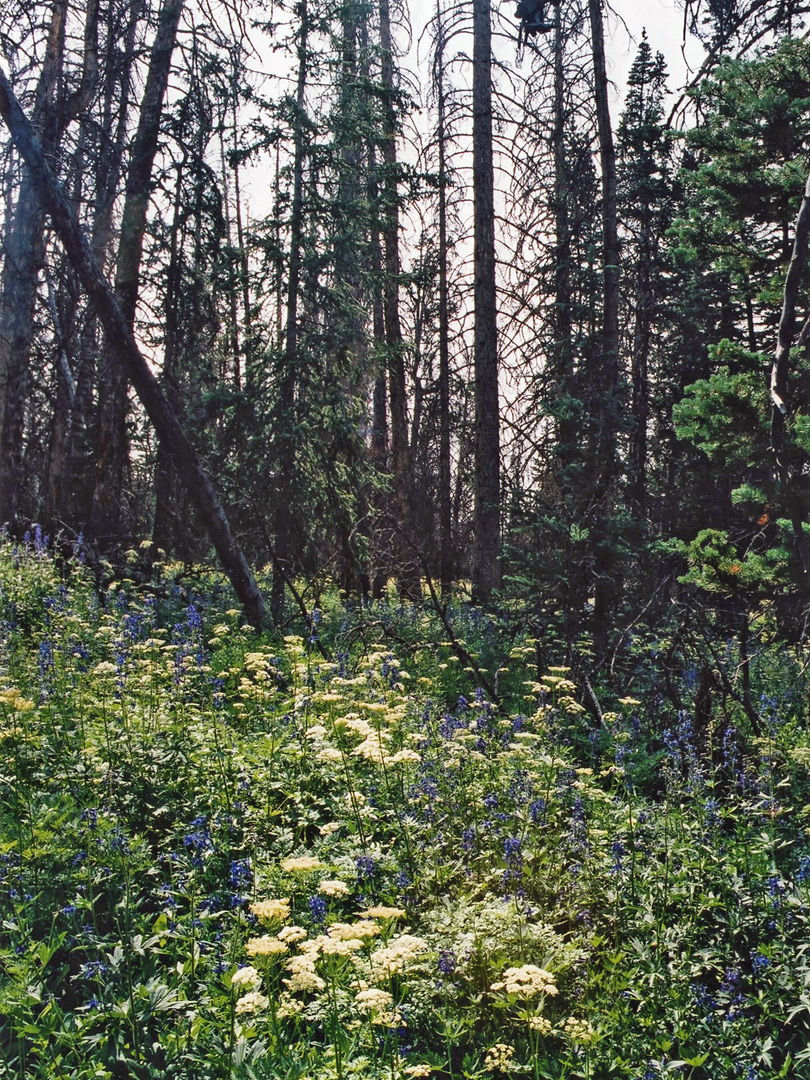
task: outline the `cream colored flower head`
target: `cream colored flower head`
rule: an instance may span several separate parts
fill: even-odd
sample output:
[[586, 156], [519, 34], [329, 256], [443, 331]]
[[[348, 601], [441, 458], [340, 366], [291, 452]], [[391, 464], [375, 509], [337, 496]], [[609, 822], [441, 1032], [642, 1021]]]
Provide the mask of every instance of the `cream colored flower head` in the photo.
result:
[[231, 986], [236, 988], [241, 987], [245, 987], [251, 989], [256, 989], [259, 985], [261, 981], [261, 975], [254, 966], [246, 965], [238, 969], [233, 975], [231, 981]]
[[317, 857], [306, 855], [305, 856], [289, 857], [282, 860], [280, 864], [282, 871], [289, 873], [309, 873], [322, 868], [323, 864]]
[[528, 1017], [528, 1025], [531, 1030], [545, 1037], [549, 1035], [553, 1030], [553, 1026], [549, 1020], [542, 1016], [536, 1015]]
[[426, 1063], [408, 1065], [402, 1070], [408, 1076], [417, 1078], [430, 1076], [433, 1071], [433, 1067]]
[[291, 906], [289, 898], [273, 898], [251, 903], [249, 909], [251, 913], [264, 923], [271, 923], [275, 921], [282, 922], [289, 918]]
[[514, 1047], [508, 1044], [501, 1043], [497, 1043], [487, 1051], [484, 1062], [484, 1066], [487, 1071], [494, 1072], [507, 1072], [510, 1068], [514, 1061], [515, 1051]]
[[329, 879], [321, 882], [318, 887], [318, 891], [323, 895], [330, 897], [344, 897], [351, 894], [351, 890], [349, 886], [341, 880], [335, 879]]
[[267, 1009], [269, 1004], [269, 999], [258, 991], [251, 991], [238, 999], [235, 1005], [235, 1012], [238, 1014], [259, 1012]]
[[322, 991], [326, 985], [325, 980], [319, 976], [313, 971], [304, 970], [295, 973], [288, 979], [281, 980], [290, 993], [309, 993]]
[[395, 753], [389, 760], [389, 764], [396, 765], [412, 763], [416, 764], [421, 762], [421, 754], [410, 748], [403, 748]]
[[288, 945], [302, 941], [307, 938], [307, 931], [301, 927], [292, 925], [285, 927], [276, 935], [278, 940]]
[[361, 913], [368, 918], [375, 919], [397, 919], [406, 918], [406, 910], [396, 907], [378, 906], [374, 906], [367, 909]]
[[363, 948], [363, 942], [359, 937], [336, 938], [324, 935], [317, 940], [320, 947], [320, 954], [325, 957], [345, 957], [359, 951]]
[[248, 956], [265, 958], [282, 955], [288, 952], [288, 948], [287, 944], [275, 937], [267, 935], [247, 940], [245, 950]]
[[492, 984], [491, 988], [492, 992], [502, 992], [526, 999], [542, 994], [552, 996], [556, 995], [558, 991], [552, 976], [549, 972], [534, 965], [525, 965], [521, 967], [510, 967], [503, 972], [501, 981]]
[[427, 948], [427, 944], [423, 939], [413, 935], [403, 934], [392, 939], [387, 946], [378, 949], [370, 956], [370, 961], [373, 971], [388, 975], [401, 972], [415, 961]]
[[585, 1046], [589, 1045], [596, 1041], [597, 1037], [597, 1033], [588, 1021], [574, 1017], [568, 1017], [563, 1025], [563, 1031], [572, 1043]]

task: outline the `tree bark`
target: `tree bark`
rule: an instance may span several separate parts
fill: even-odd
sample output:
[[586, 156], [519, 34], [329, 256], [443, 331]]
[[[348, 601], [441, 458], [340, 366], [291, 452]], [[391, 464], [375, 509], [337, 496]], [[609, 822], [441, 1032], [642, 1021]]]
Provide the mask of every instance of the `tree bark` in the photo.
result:
[[438, 101], [437, 132], [439, 163], [438, 195], [439, 199], [439, 420], [439, 514], [440, 536], [440, 585], [442, 602], [447, 602], [451, 594], [454, 574], [452, 531], [450, 386], [448, 260], [447, 219], [446, 98], [444, 79], [444, 52], [445, 42], [441, 6], [437, 1], [437, 35], [435, 76]]
[[[411, 449], [409, 445], [405, 353], [399, 307], [399, 281], [400, 275], [398, 165], [396, 147], [396, 128], [394, 74], [389, 0], [379, 0], [381, 81], [383, 98], [383, 111], [381, 147], [383, 163], [383, 239], [385, 270], [383, 281], [383, 305], [386, 340], [390, 411], [391, 461], [394, 489], [396, 519], [407, 540], [413, 533]], [[402, 597], [413, 600], [421, 599], [420, 568], [415, 564], [412, 547], [406, 542], [399, 542], [397, 554], [399, 587]]]
[[[151, 191], [151, 176], [158, 143], [159, 127], [184, 0], [163, 0], [159, 15], [126, 181], [115, 276], [116, 298], [130, 330], [134, 328], [140, 281], [140, 273], [148, 207]], [[96, 450], [96, 471], [90, 529], [97, 540], [114, 541], [124, 534], [123, 492], [128, 453], [126, 422], [128, 407], [128, 382], [126, 372], [114, 359], [115, 343], [105, 342], [104, 361], [99, 389], [98, 436]]]
[[597, 656], [604, 656], [607, 650], [607, 635], [616, 592], [613, 571], [614, 560], [603, 525], [611, 516], [617, 461], [617, 428], [619, 368], [619, 255], [617, 220], [617, 193], [615, 149], [610, 119], [601, 0], [589, 0], [594, 76], [594, 87], [602, 179], [603, 287], [600, 365], [594, 388], [597, 396], [593, 412], [597, 423], [594, 500], [597, 510], [597, 531], [603, 535], [596, 547], [593, 624], [594, 644]]
[[[24, 445], [25, 413], [30, 375], [30, 358], [38, 277], [44, 261], [44, 214], [28, 172], [24, 169], [12, 226], [7, 235], [0, 309], [0, 523], [19, 524], [20, 498], [24, 490]], [[64, 58], [67, 0], [56, 0], [53, 6], [42, 70], [36, 87], [33, 120], [48, 153], [55, 154], [67, 125], [87, 106], [98, 75], [98, 0], [90, 0], [85, 19], [81, 80], [75, 93], [63, 99], [58, 98]]]
[[75, 214], [47, 162], [33, 130], [15, 98], [4, 73], [0, 70], [0, 112], [19, 152], [25, 161], [42, 204], [50, 216], [57, 234], [96, 310], [115, 358], [131, 381], [160, 439], [171, 446], [178, 475], [192, 499], [196, 502], [218, 555], [251, 622], [260, 626], [266, 622], [264, 603], [248, 564], [232, 533], [227, 516], [199, 458], [137, 346], [129, 320], [104, 276], [82, 231]]
[[500, 584], [500, 469], [497, 316], [495, 265], [493, 149], [492, 142], [491, 34], [490, 0], [473, 0], [473, 190], [474, 212], [474, 333], [475, 401], [475, 490], [472, 583], [474, 600], [486, 603]]
[[308, 70], [308, 13], [307, 0], [300, 0], [299, 9], [300, 20], [293, 157], [293, 189], [290, 224], [289, 274], [286, 298], [286, 325], [279, 397], [279, 488], [274, 525], [275, 538], [274, 563], [271, 597], [271, 610], [274, 621], [279, 624], [282, 618], [286, 577], [292, 572], [289, 563], [292, 546], [293, 519], [291, 510], [292, 488], [294, 482], [296, 435], [295, 399], [298, 359], [298, 308], [304, 228], [305, 101]]

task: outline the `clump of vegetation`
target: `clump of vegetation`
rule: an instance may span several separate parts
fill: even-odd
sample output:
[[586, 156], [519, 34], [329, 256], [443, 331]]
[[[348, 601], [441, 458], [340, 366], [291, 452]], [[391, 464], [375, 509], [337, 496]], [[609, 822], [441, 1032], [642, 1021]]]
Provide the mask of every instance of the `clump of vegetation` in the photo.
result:
[[[29, 544], [0, 546], [0, 745], [3, 763], [0, 797], [0, 1073], [10, 1077], [368, 1078], [641, 1077], [737, 1078], [810, 1076], [807, 936], [810, 856], [806, 833], [810, 756], [803, 701], [760, 703], [765, 725], [759, 735], [726, 719], [697, 732], [690, 711], [625, 696], [587, 712], [567, 667], [536, 671], [534, 642], [515, 641], [499, 673], [500, 703], [496, 706], [454, 654], [427, 610], [377, 605], [366, 625], [388, 628], [388, 638], [346, 624], [333, 662], [318, 649], [316, 616], [307, 637], [262, 638], [217, 589], [191, 598], [119, 582], [99, 598], [77, 560], [58, 568], [39, 536]], [[391, 627], [407, 648], [391, 648]]]

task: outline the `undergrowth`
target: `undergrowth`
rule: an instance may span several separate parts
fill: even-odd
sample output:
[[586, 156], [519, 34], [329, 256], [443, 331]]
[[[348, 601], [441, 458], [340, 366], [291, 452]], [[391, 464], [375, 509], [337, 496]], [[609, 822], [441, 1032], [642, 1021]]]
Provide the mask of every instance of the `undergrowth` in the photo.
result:
[[690, 671], [683, 672], [680, 711], [640, 676], [641, 696], [616, 696], [586, 709], [568, 667], [537, 670], [538, 643], [471, 610], [456, 612], [456, 641], [428, 609], [386, 603], [353, 612], [331, 600], [301, 634], [273, 641], [245, 625], [224, 589], [203, 576], [183, 590], [120, 581], [99, 595], [77, 558], [56, 562], [38, 535], [28, 544], [0, 546], [0, 1076], [21, 1078], [359, 1078], [650, 1078], [667, 1075], [716, 1080], [810, 1076], [808, 769], [810, 749], [802, 697], [781, 695], [778, 648], [761, 668], [764, 728], [754, 733], [732, 706], [697, 731]]

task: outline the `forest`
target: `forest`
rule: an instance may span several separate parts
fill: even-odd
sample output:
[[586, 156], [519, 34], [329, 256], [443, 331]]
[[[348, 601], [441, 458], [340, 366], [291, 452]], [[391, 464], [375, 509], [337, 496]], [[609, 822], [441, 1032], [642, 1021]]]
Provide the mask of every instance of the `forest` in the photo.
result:
[[568, 0], [257, 0], [0, 0], [0, 1078], [19, 1080], [517, 1080], [771, 1080], [810, 1074], [810, 0]]

